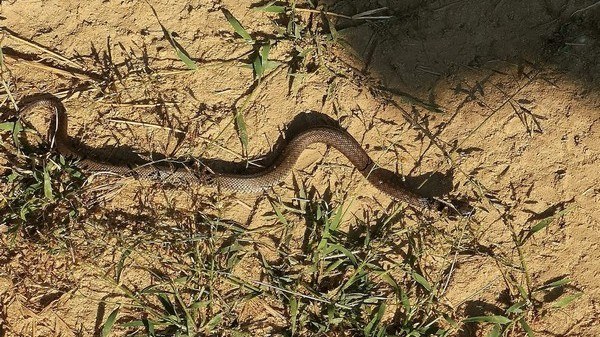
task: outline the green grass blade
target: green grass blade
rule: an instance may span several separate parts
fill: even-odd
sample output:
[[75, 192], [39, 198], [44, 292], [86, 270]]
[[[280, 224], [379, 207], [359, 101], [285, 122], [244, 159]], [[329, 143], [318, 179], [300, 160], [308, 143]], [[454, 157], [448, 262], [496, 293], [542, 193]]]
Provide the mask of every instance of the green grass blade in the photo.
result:
[[422, 286], [428, 291], [431, 292], [432, 288], [429, 282], [421, 275], [416, 272], [413, 272], [412, 275], [413, 279]]
[[213, 317], [205, 326], [204, 329], [207, 334], [210, 334], [222, 321], [223, 316], [222, 313], [219, 313]]
[[267, 63], [271, 47], [269, 42], [266, 44], [260, 47], [260, 54], [261, 62], [263, 65], [263, 66]]
[[259, 52], [254, 59], [252, 65], [253, 70], [255, 79], [260, 80], [264, 74], [264, 69], [260, 54]]
[[334, 216], [331, 220], [329, 227], [332, 231], [337, 231], [337, 230], [341, 223], [343, 214], [345, 213], [343, 209], [344, 204], [343, 206], [343, 204], [338, 207]]
[[49, 164], [44, 167], [43, 176], [44, 195], [46, 199], [50, 200], [50, 201], [54, 200], [54, 195], [52, 189], [51, 180], [48, 167], [52, 164]]
[[515, 313], [517, 314], [522, 312], [522, 309], [520, 309], [526, 305], [526, 303], [525, 301], [521, 301], [519, 302], [518, 302], [509, 307], [506, 311], [508, 313]]
[[487, 323], [492, 323], [504, 325], [510, 323], [511, 321], [510, 319], [504, 316], [498, 315], [492, 315], [488, 316], [482, 316], [470, 317], [463, 320], [463, 322], [468, 322]]
[[333, 21], [330, 20], [329, 17], [325, 16], [325, 18], [329, 27], [330, 30], [331, 40], [336, 41], [338, 40], [338, 36], [339, 36], [338, 32]]
[[243, 114], [238, 110], [235, 116], [235, 122], [238, 133], [238, 136], [242, 145], [244, 155], [247, 154], [248, 144], [248, 137], [247, 128]]
[[364, 327], [363, 331], [365, 336], [370, 336], [374, 330], [372, 329], [375, 328], [380, 323], [383, 316], [385, 312], [386, 306], [384, 301], [379, 307], [379, 308], [377, 312], [368, 324]]
[[161, 293], [160, 293], [156, 295], [159, 300], [163, 306], [163, 307], [165, 311], [166, 312], [171, 315], [176, 316], [177, 314], [173, 305], [169, 299], [165, 294]]
[[0, 123], [0, 130], [7, 131], [13, 131], [17, 122], [2, 122], [4, 123]]
[[287, 8], [283, 6], [275, 5], [276, 1], [272, 1], [265, 5], [257, 8], [255, 8], [255, 10], [264, 12], [277, 13], [283, 13], [285, 12]]
[[173, 287], [174, 291], [174, 296], [178, 303], [185, 316], [185, 320], [186, 332], [190, 335], [195, 335], [195, 328], [196, 324], [194, 319], [190, 313], [183, 300], [179, 294], [177, 288]]
[[487, 336], [490, 337], [500, 337], [501, 335], [502, 329], [500, 325], [496, 324], [491, 330]]
[[536, 289], [535, 291], [545, 290], [552, 289], [566, 285], [570, 283], [571, 281], [572, 280], [567, 277], [563, 277], [563, 278], [553, 282], [545, 284]]
[[524, 319], [525, 318], [521, 318], [519, 321], [520, 324], [524, 331], [527, 333], [528, 337], [535, 337], [535, 335], [533, 331], [528, 324]]
[[105, 337], [109, 336], [110, 333], [118, 315], [119, 311], [120, 308], [117, 307], [116, 309], [112, 311], [103, 325], [101, 332], [101, 337]]
[[330, 251], [336, 250], [345, 255], [352, 263], [355, 266], [359, 263], [353, 253], [343, 246], [339, 244], [335, 244], [328, 247], [328, 250], [332, 250]]
[[24, 128], [22, 124], [18, 121], [16, 121], [12, 133], [13, 141], [16, 147], [18, 148], [22, 147], [21, 146], [18, 136], [19, 133], [24, 130]]
[[226, 9], [223, 8], [222, 11], [225, 17], [232, 27], [236, 33], [240, 36], [247, 42], [253, 45], [254, 41], [250, 35], [243, 27], [239, 21], [235, 18], [231, 12]]
[[379, 277], [386, 283], [392, 287], [396, 293], [400, 290], [400, 289], [397, 283], [394, 279], [390, 274], [389, 271], [384, 270], [380, 269], [376, 269], [376, 266], [369, 264], [369, 267], [372, 268], [374, 273]]
[[115, 267], [115, 282], [118, 284], [120, 281], [121, 274], [123, 270], [124, 264], [125, 261], [130, 254], [131, 254], [132, 250], [128, 248], [122, 254], [116, 266]]
[[276, 61], [267, 60], [263, 65], [264, 70], [267, 70], [274, 69], [281, 65], [281, 63]]
[[570, 210], [571, 209], [567, 208], [551, 216], [541, 220], [533, 226], [528, 230], [527, 230], [525, 235], [520, 241], [521, 245], [525, 243], [525, 241], [538, 232], [545, 228], [552, 223], [555, 219], [559, 218], [569, 212]]
[[193, 70], [197, 70], [198, 68], [197, 64], [190, 58], [188, 54], [174, 38], [171, 32], [167, 32], [169, 37], [169, 42], [170, 40], [171, 44], [175, 50], [177, 57], [185, 64], [188, 69]]
[[291, 327], [291, 331], [292, 337], [294, 334], [295, 336], [298, 313], [298, 309], [299, 305], [298, 301], [296, 297], [292, 296], [289, 303], [290, 305], [290, 313]]
[[526, 301], [529, 300], [529, 295], [528, 293], [523, 286], [519, 285], [516, 285], [517, 288], [522, 299]]
[[126, 322], [121, 324], [121, 326], [126, 327], [140, 327], [145, 325], [145, 322], [142, 320], [134, 320], [132, 321]]
[[189, 57], [189, 55], [177, 41], [174, 38], [172, 33], [168, 30], [166, 28], [160, 21], [159, 17], [154, 7], [150, 5], [152, 11], [157, 20], [165, 37], [169, 43], [174, 49], [178, 58], [185, 64], [188, 69], [192, 70], [196, 70], [198, 67], [196, 63]]
[[532, 234], [534, 234], [539, 231], [546, 227], [553, 221], [554, 217], [548, 217], [550, 218], [546, 218], [538, 222], [537, 224], [530, 228], [529, 232]]
[[6, 122], [0, 123], [0, 131], [10, 131], [12, 134], [13, 141], [16, 147], [20, 149], [20, 143], [18, 138], [18, 134], [23, 130], [23, 126], [20, 121], [16, 121], [14, 122]]
[[580, 292], [575, 294], [562, 297], [560, 300], [556, 301], [553, 305], [553, 307], [558, 308], [564, 308], [569, 305], [569, 304], [583, 295], [583, 294], [584, 293]]
[[405, 312], [410, 312], [412, 308], [409, 297], [407, 296], [406, 292], [401, 289], [400, 290], [400, 300], [401, 298], [402, 307], [404, 308]]
[[270, 200], [269, 199], [269, 203], [270, 203], [273, 210], [274, 211], [279, 222], [287, 227], [289, 224], [282, 212], [280, 207]]
[[153, 321], [146, 319], [144, 319], [143, 322], [147, 332], [148, 337], [152, 337], [156, 336], [155, 331], [154, 325]]

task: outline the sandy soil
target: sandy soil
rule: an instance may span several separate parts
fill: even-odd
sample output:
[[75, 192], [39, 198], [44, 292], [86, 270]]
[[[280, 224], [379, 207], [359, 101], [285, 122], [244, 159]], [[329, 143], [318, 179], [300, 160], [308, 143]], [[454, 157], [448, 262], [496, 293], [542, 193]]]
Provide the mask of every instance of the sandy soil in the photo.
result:
[[[295, 43], [283, 40], [273, 46], [270, 58], [284, 65], [272, 70], [257, 87], [244, 112], [248, 135], [248, 158], [259, 157], [269, 151], [287, 125], [302, 112], [319, 113], [335, 119], [359, 140], [380, 165], [425, 181], [424, 193], [450, 192], [472, 199], [480, 210], [472, 220], [436, 219], [424, 268], [432, 280], [443, 282], [447, 274], [440, 272], [440, 256], [449, 255], [455, 263], [442, 301], [459, 317], [501, 314], [506, 295], [516, 290], [506, 284], [506, 266], [498, 267], [499, 258], [519, 262], [511, 231], [516, 234], [564, 208], [569, 211], [521, 247], [532, 283], [539, 285], [567, 276], [573, 281], [564, 292], [584, 294], [566, 309], [544, 308], [530, 314], [530, 325], [537, 336], [600, 336], [600, 249], [599, 245], [600, 213], [600, 133], [600, 9], [590, 1], [548, 0], [522, 1], [355, 1], [324, 1], [328, 11], [349, 16], [386, 5], [393, 19], [368, 22], [330, 17], [338, 41], [307, 58], [304, 76], [287, 77]], [[279, 16], [253, 10], [254, 2], [226, 0], [180, 1], [151, 1], [161, 23], [199, 64], [199, 70], [189, 73], [175, 54], [150, 6], [145, 1], [24, 1], [2, 1], [2, 25], [14, 36], [33, 42], [71, 60], [60, 60], [6, 34], [2, 43], [16, 101], [44, 92], [58, 96], [69, 113], [69, 134], [109, 155], [128, 157], [134, 152], [145, 158], [192, 156], [238, 162], [246, 157], [232, 121], [236, 108], [242, 106], [254, 82], [251, 69], [239, 64], [248, 61], [252, 47], [235, 35], [220, 9], [229, 9], [253, 35], [276, 36]], [[3, 238], [7, 248], [0, 255], [0, 336], [94, 335], [109, 310], [103, 302], [115, 289], [104, 280], [121, 256], [124, 242], [143, 241], [166, 228], [178, 228], [194, 221], [198, 214], [208, 213], [258, 230], [275, 222], [270, 202], [265, 197], [220, 195], [211, 188], [168, 189], [126, 180], [100, 204], [86, 211], [73, 233], [57, 234], [68, 238], [66, 246], [56, 247], [54, 241], [9, 243], [8, 236]], [[316, 145], [298, 163], [296, 177], [337, 203], [353, 198], [351, 217], [364, 220], [389, 208], [394, 202], [369, 185], [339, 154]], [[268, 302], [252, 301], [239, 312], [239, 319], [257, 333], [286, 322]], [[123, 272], [123, 283], [152, 284], [153, 277], [133, 267]], [[246, 278], [258, 277], [259, 258], [247, 257], [235, 273]], [[296, 194], [291, 180], [273, 192], [288, 201]], [[310, 25], [323, 25], [321, 15], [303, 12], [300, 19]], [[484, 332], [464, 327], [459, 335], [474, 336]], [[446, 242], [443, 232], [453, 232], [458, 242]], [[275, 260], [277, 253], [261, 248], [265, 258]], [[168, 244], [155, 253], [171, 257]], [[146, 125], [130, 125], [118, 120], [138, 121]], [[407, 227], [419, 220], [407, 219]]]

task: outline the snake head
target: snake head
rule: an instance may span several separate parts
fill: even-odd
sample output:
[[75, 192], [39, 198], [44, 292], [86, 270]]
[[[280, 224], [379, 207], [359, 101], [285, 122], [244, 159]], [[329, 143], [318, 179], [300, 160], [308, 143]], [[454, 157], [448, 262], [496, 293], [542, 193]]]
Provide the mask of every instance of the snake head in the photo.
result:
[[470, 205], [468, 201], [464, 199], [456, 199], [451, 201], [451, 205], [452, 204], [454, 209], [458, 211], [461, 216], [470, 216], [474, 214], [476, 210], [472, 205]]
[[475, 213], [475, 207], [471, 206], [467, 200], [463, 199], [454, 199], [448, 200], [437, 198], [429, 198], [427, 199], [431, 209], [433, 209], [441, 213], [443, 213], [450, 218], [454, 218], [458, 216], [464, 217], [471, 216]]
[[445, 199], [434, 197], [427, 197], [415, 192], [408, 188], [401, 176], [389, 170], [380, 168], [376, 168], [367, 174], [367, 178], [373, 185], [393, 198], [407, 202], [411, 205], [419, 208], [431, 210], [444, 214], [449, 217], [464, 216], [470, 216], [475, 212], [475, 208], [469, 204], [465, 199]]

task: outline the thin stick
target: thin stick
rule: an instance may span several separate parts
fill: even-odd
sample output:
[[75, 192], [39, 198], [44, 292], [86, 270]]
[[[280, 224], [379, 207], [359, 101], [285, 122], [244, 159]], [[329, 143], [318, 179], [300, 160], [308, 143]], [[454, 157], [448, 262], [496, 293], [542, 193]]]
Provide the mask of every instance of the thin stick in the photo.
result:
[[600, 5], [600, 1], [597, 1], [597, 2], [584, 8], [578, 10], [572, 13], [571, 16], [572, 17], [578, 14], [593, 8], [599, 5]]
[[11, 101], [16, 111], [20, 111], [13, 96], [10, 90], [9, 86], [4, 79], [4, 75], [7, 71], [10, 75], [10, 71], [6, 66], [4, 60], [4, 54], [2, 50], [0, 45], [0, 79], [7, 95], [8, 97]]
[[[264, 282], [253, 280], [248, 281], [256, 285], [261, 286], [294, 295], [298, 296], [323, 303], [332, 304], [339, 308], [348, 309], [352, 309], [347, 306], [337, 303], [335, 303], [327, 299], [314, 296], [308, 295], [295, 291], [293, 291], [272, 285]], [[225, 272], [216, 271], [215, 269], [210, 271], [215, 273], [223, 275], [228, 276], [227, 280], [237, 285], [246, 285], [247, 282], [241, 281], [245, 283], [240, 284], [237, 280], [230, 278], [236, 278], [233, 274]]]
[[322, 14], [330, 16], [343, 18], [351, 20], [353, 19], [351, 16], [330, 12], [319, 10], [310, 9], [304, 8], [296, 8], [293, 10], [300, 12], [306, 12], [313, 13]]
[[98, 101], [99, 104], [104, 105], [119, 107], [126, 107], [147, 108], [151, 108], [159, 106], [174, 106], [179, 103], [175, 102], [165, 102], [149, 103], [145, 104], [137, 103], [129, 102], [131, 103], [118, 103], [108, 102]]
[[108, 118], [110, 119], [107, 119], [109, 122], [126, 124], [129, 125], [141, 126], [153, 128], [162, 129], [178, 133], [184, 134], [187, 133], [183, 130], [175, 128], [168, 127], [156, 124], [126, 120], [122, 119]]
[[85, 80], [93, 80], [89, 75], [77, 73], [66, 70], [60, 69], [53, 67], [37, 62], [23, 59], [14, 57], [13, 56], [5, 55], [5, 57], [15, 61], [14, 65], [19, 66], [29, 66], [43, 70], [49, 71], [55, 73], [65, 76], [69, 76]]
[[[186, 134], [186, 132], [180, 129], [167, 127], [155, 124], [143, 122], [139, 122], [121, 119], [110, 118], [106, 120], [110, 122], [137, 126], [141, 126], [166, 130], [182, 134]], [[207, 138], [202, 136], [198, 136], [201, 140], [215, 146], [239, 159], [243, 160], [244, 158], [243, 156], [215, 142]], [[260, 167], [259, 165], [253, 164], [255, 165]]]
[[169, 71], [157, 72], [153, 73], [153, 75], [160, 76], [181, 75], [179, 74], [189, 74], [194, 72], [197, 70], [184, 69], [180, 69], [182, 70], [175, 70]]
[[15, 35], [8, 30], [4, 29], [3, 31], [11, 38], [17, 41], [39, 50], [44, 52], [62, 61], [70, 64], [82, 70], [83, 66], [78, 63], [67, 58], [42, 46], [36, 43], [22, 38]]
[[[159, 71], [152, 73], [152, 75], [161, 76], [179, 75], [184, 74], [190, 74], [195, 72], [201, 68], [205, 68], [220, 67], [225, 65], [236, 64], [242, 65], [243, 64], [236, 59], [235, 60], [219, 61], [208, 61], [204, 63], [198, 63], [198, 69], [175, 69], [171, 70]], [[244, 53], [239, 57], [248, 56], [252, 51]]]
[[[2, 83], [2, 85], [4, 88], [14, 107], [15, 111], [19, 111], [18, 105], [17, 104], [10, 90], [8, 85], [2, 76], [2, 77], [0, 80]], [[4, 72], [2, 70], [2, 75], [3, 75]]]
[[66, 100], [70, 99], [72, 95], [78, 94], [76, 95], [78, 95], [82, 93], [82, 92], [91, 91], [96, 91], [100, 89], [92, 84], [90, 84], [88, 85], [73, 89], [67, 89], [56, 92], [52, 94], [54, 96], [61, 99]]

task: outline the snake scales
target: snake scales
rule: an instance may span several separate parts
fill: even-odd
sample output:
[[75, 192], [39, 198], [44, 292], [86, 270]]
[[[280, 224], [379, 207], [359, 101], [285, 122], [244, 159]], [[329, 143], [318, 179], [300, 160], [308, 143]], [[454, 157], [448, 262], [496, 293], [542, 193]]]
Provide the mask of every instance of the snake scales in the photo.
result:
[[256, 173], [233, 174], [217, 172], [207, 168], [193, 169], [188, 167], [176, 168], [171, 165], [153, 163], [132, 167], [89, 158], [72, 143], [67, 132], [67, 119], [66, 114], [59, 103], [52, 99], [41, 99], [27, 105], [21, 110], [20, 117], [26, 119], [36, 111], [43, 110], [51, 117], [46, 138], [51, 146], [64, 156], [78, 159], [77, 165], [83, 169], [92, 172], [102, 171], [125, 176], [131, 176], [141, 180], [148, 180], [176, 184], [202, 184], [215, 186], [222, 190], [246, 193], [258, 193], [284, 180], [291, 172], [296, 162], [304, 150], [313, 143], [323, 143], [332, 147], [341, 152], [368, 181], [378, 189], [393, 198], [419, 208], [443, 208], [439, 201], [423, 197], [406, 189], [400, 176], [383, 168], [379, 168], [355, 139], [344, 130], [331, 127], [314, 127], [298, 134], [287, 143], [271, 165]]

